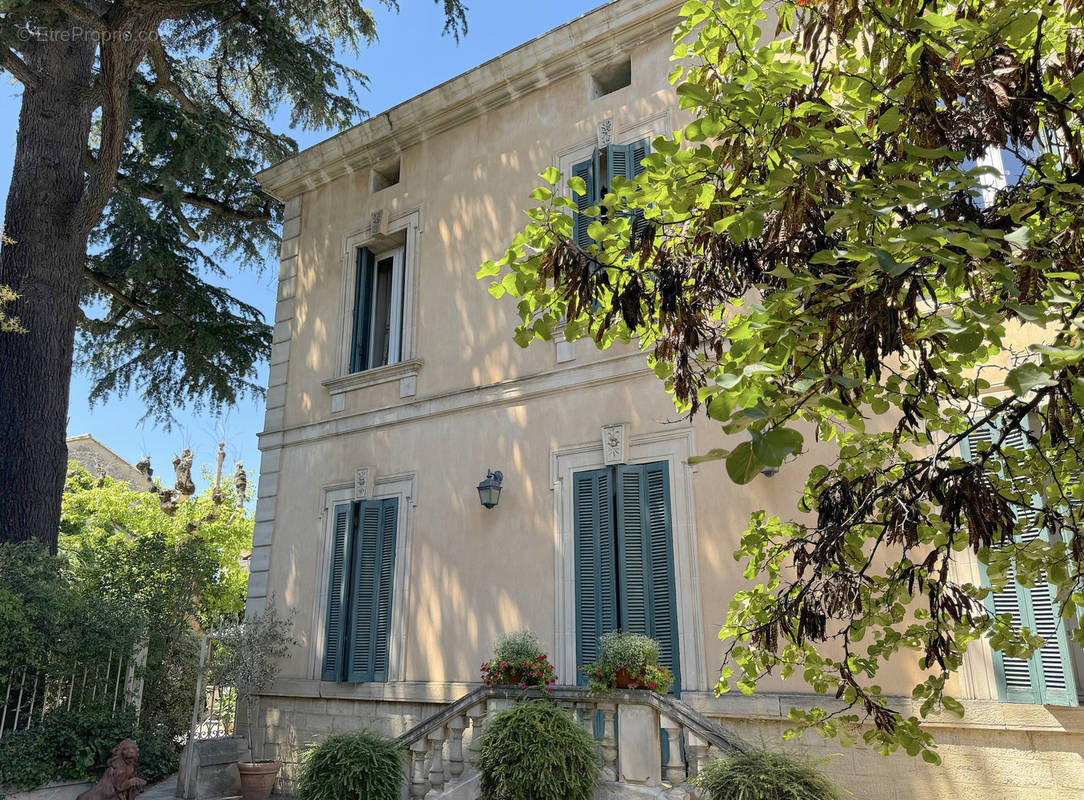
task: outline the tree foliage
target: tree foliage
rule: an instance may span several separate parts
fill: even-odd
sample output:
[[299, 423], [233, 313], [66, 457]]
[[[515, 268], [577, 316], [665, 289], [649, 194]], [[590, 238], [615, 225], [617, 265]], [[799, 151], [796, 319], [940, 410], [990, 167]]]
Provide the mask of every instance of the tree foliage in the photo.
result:
[[[288, 109], [291, 125], [310, 130], [344, 128], [362, 115], [357, 92], [367, 77], [338, 60], [341, 53], [355, 53], [377, 37], [373, 13], [355, 0], [332, 3], [309, 0], [243, 2], [164, 0], [102, 4], [85, 0], [11, 0], [0, 11], [1, 66], [27, 88], [38, 90], [54, 79], [40, 68], [40, 53], [62, 41], [95, 42], [97, 69], [91, 85], [82, 88], [95, 96], [94, 123], [86, 151], [87, 186], [75, 213], [92, 234], [83, 279], [83, 312], [78, 321], [77, 361], [93, 376], [91, 400], [138, 388], [150, 413], [168, 421], [172, 409], [187, 402], [227, 408], [243, 395], [261, 393], [254, 376], [270, 345], [270, 328], [258, 310], [219, 285], [230, 267], [259, 269], [277, 242], [282, 205], [260, 189], [254, 173], [297, 152], [295, 140], [271, 128], [268, 120], [281, 109]], [[445, 11], [445, 31], [457, 37], [466, 31], [465, 9], [459, 0], [435, 0]], [[383, 7], [398, 10], [396, 0], [381, 0]]]
[[148, 643], [143, 712], [145, 722], [165, 725], [174, 735], [187, 731], [199, 657], [198, 631], [224, 619], [236, 619], [243, 611], [248, 572], [240, 558], [251, 545], [254, 519], [240, 504], [233, 487], [209, 485], [204, 491], [165, 509], [157, 492], [136, 491], [127, 484], [107, 477], [97, 479], [73, 464], [63, 501], [60, 553], [67, 558], [72, 579], [89, 595], [134, 605], [143, 615]]
[[[563, 321], [566, 339], [589, 336], [601, 347], [637, 339], [682, 412], [705, 412], [739, 443], [704, 454], [700, 460], [725, 459], [728, 475], [740, 485], [818, 442], [817, 454], [784, 467], [807, 477], [797, 515], [754, 514], [737, 553], [755, 586], [735, 594], [722, 635], [728, 658], [718, 689], [751, 692], [766, 673], [800, 676], [816, 692], [835, 694], [842, 704], [792, 712], [792, 719], [846, 739], [861, 720], [869, 743], [939, 760], [922, 720], [931, 712], [964, 710], [944, 689], [969, 644], [981, 638], [1006, 656], [1026, 656], [1043, 641], [984, 604], [991, 591], [958, 576], [953, 563], [977, 559], [994, 589], [1050, 581], [1064, 620], [1080, 620], [1084, 600], [1081, 462], [1084, 457], [1084, 282], [1081, 277], [1084, 194], [1084, 62], [1081, 3], [1037, 0], [801, 0], [763, 5], [759, 0], [690, 1], [675, 34], [673, 85], [690, 122], [673, 137], [657, 137], [637, 182], [615, 179], [600, 204], [587, 210], [593, 244], [582, 250], [571, 239], [580, 179], [557, 191], [558, 171], [547, 170], [526, 226], [503, 257], [482, 267], [478, 277], [494, 276], [492, 294], [519, 297], [518, 343], [548, 338]], [[895, 658], [917, 662], [923, 674], [909, 705], [887, 696], [875, 679], [883, 664]], [[999, 190], [985, 157], [997, 152], [1023, 165]], [[960, 457], [964, 437], [988, 424], [996, 433], [970, 460]]]

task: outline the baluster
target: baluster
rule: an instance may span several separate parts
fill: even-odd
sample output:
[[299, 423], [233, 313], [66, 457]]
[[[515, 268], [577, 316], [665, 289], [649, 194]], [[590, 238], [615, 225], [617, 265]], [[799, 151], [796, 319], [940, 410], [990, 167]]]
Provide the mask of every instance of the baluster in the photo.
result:
[[476, 760], [481, 747], [482, 734], [486, 716], [486, 704], [483, 702], [474, 706], [465, 713], [471, 724], [471, 738], [469, 747], [470, 759], [472, 762]]
[[414, 800], [422, 800], [430, 789], [426, 765], [426, 757], [429, 743], [423, 738], [410, 745], [411, 757], [410, 797]]
[[450, 720], [447, 727], [449, 732], [448, 759], [448, 772], [451, 780], [460, 777], [464, 770], [463, 739], [464, 730], [468, 724], [465, 717], [461, 716]]
[[660, 715], [660, 726], [668, 744], [668, 759], [664, 772], [664, 779], [672, 785], [677, 786], [685, 780], [686, 772], [681, 753], [681, 728], [679, 724], [666, 715]]
[[617, 707], [614, 703], [603, 702], [598, 704], [597, 709], [602, 712], [604, 720], [604, 734], [601, 748], [603, 760], [603, 765], [601, 773], [601, 779], [607, 781], [617, 781], [617, 756], [618, 750], [615, 735], [615, 728], [614, 724]]
[[690, 730], [686, 730], [685, 735], [686, 750], [690, 753], [688, 769], [688, 776], [690, 780], [700, 774], [706, 768], [707, 764], [708, 742]]
[[439, 795], [443, 789], [445, 782], [445, 776], [443, 758], [443, 750], [445, 738], [444, 726], [432, 731], [428, 735], [430, 755], [429, 776], [430, 789]]
[[594, 721], [594, 717], [595, 707], [593, 703], [577, 703], [576, 706], [577, 723], [588, 733], [593, 737], [595, 736]]

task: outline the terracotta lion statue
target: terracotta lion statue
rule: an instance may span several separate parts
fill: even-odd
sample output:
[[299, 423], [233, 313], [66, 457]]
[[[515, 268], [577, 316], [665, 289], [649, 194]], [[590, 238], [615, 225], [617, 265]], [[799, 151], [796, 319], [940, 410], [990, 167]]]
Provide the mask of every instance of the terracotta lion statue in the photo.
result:
[[133, 800], [146, 785], [146, 781], [135, 776], [135, 769], [139, 754], [138, 744], [133, 739], [124, 739], [116, 745], [107, 763], [107, 768], [98, 783], [78, 796], [76, 800]]

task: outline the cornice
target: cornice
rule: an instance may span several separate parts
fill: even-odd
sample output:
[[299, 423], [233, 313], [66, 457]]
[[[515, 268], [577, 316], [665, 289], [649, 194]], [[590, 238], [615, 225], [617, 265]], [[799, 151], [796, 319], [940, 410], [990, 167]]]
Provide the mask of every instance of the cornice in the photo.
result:
[[613, 57], [617, 53], [670, 32], [677, 23], [681, 3], [674, 0], [615, 0], [361, 123], [260, 172], [256, 177], [266, 191], [283, 201], [348, 174], [363, 170], [429, 137], [501, 107], [529, 93]]

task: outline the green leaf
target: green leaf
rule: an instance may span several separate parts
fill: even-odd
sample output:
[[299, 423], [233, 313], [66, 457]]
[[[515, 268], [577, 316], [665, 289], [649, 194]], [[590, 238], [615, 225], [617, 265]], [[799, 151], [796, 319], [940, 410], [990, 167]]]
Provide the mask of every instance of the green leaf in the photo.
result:
[[745, 485], [754, 479], [760, 472], [763, 466], [754, 454], [752, 444], [748, 442], [743, 442], [726, 457], [726, 468], [731, 480], [740, 485]]
[[724, 459], [729, 455], [730, 451], [722, 448], [712, 448], [708, 453], [691, 457], [688, 460], [688, 464], [693, 465]]
[[893, 133], [900, 127], [901, 119], [900, 111], [898, 107], [893, 106], [878, 118], [878, 125], [883, 132], [888, 133]]
[[753, 452], [761, 464], [776, 467], [780, 466], [785, 458], [790, 455], [801, 451], [803, 444], [803, 437], [798, 431], [787, 428], [776, 428], [763, 435], [754, 434], [752, 445]]
[[1022, 249], [1027, 249], [1032, 241], [1032, 235], [1030, 229], [1024, 226], [1017, 228], [1005, 236], [1005, 240], [1014, 245]]
[[1052, 379], [1048, 373], [1035, 364], [1028, 362], [1017, 367], [1010, 371], [1005, 381], [1006, 385], [1018, 396], [1022, 396], [1035, 389], [1055, 385], [1056, 381]]
[[556, 168], [551, 166], [538, 175], [544, 180], [551, 185], [556, 185], [561, 176], [560, 172]]

